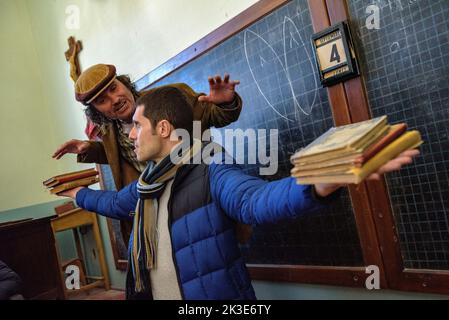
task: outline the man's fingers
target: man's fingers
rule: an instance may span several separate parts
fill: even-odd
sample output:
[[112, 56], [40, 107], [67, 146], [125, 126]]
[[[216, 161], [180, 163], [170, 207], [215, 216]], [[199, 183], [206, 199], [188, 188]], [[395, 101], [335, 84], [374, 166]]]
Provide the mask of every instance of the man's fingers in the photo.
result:
[[66, 151], [62, 151], [57, 155], [56, 160], [57, 160], [61, 159], [67, 152]]
[[408, 156], [403, 156], [405, 157], [401, 157], [397, 159], [400, 163], [405, 164], [410, 164], [414, 161], [413, 160], [412, 158]]
[[54, 158], [58, 159], [62, 157], [62, 155], [66, 154], [65, 153], [63, 149], [59, 149], [51, 156]]
[[67, 152], [67, 148], [75, 144], [76, 144], [77, 140], [71, 139], [73, 140], [68, 141], [63, 144], [55, 151], [54, 155], [55, 155], [62, 152], [66, 153]]
[[374, 173], [372, 174], [367, 178], [370, 180], [374, 180], [379, 181], [380, 179], [380, 175], [378, 173]]
[[400, 170], [403, 164], [407, 164], [406, 163], [400, 160], [395, 160], [397, 159], [389, 161], [387, 164], [386, 164], [378, 169], [377, 172], [377, 173], [382, 174], [387, 173], [393, 171]]
[[419, 150], [414, 149], [412, 150], [408, 150], [402, 153], [397, 157], [391, 160], [383, 166], [379, 168], [378, 173], [382, 174], [390, 171], [399, 170], [404, 165], [411, 164], [413, 161], [413, 157], [418, 155], [420, 154]]
[[239, 80], [230, 80], [230, 75], [227, 73], [225, 73], [224, 76], [223, 80], [220, 75], [216, 75], [212, 77], [208, 77], [208, 81], [210, 86], [212, 86], [219, 85], [223, 83], [227, 85], [229, 85], [233, 88], [237, 85], [241, 84]]
[[62, 145], [54, 152], [53, 157], [57, 156], [57, 155], [63, 151], [66, 147], [66, 144], [68, 143], [65, 143]]
[[208, 96], [203, 95], [198, 97], [198, 101], [203, 102], [209, 102], [210, 100]]
[[410, 156], [401, 156], [392, 160], [392, 162], [397, 164], [404, 165], [410, 164], [414, 161], [413, 160]]
[[67, 146], [63, 146], [59, 148], [58, 148], [53, 155], [53, 157], [54, 157], [62, 153], [66, 153], [67, 152], [66, 147]]
[[416, 156], [420, 154], [420, 151], [417, 149], [410, 149], [412, 150], [407, 150], [403, 152], [398, 156], [400, 157], [404, 157], [404, 156], [408, 157], [412, 157]]
[[382, 166], [374, 173], [370, 175], [367, 179], [372, 180], [380, 180], [381, 176], [382, 175], [390, 172], [399, 170], [405, 165], [413, 163], [413, 157], [419, 155], [420, 151], [416, 149], [412, 149], [414, 150], [408, 150], [400, 154], [400, 155], [386, 163], [386, 164]]
[[231, 90], [235, 90], [236, 85], [239, 85], [240, 83], [240, 81], [232, 81], [229, 83], [231, 88], [233, 89]]
[[66, 142], [58, 149], [56, 151], [53, 155], [53, 158], [59, 159], [65, 154], [68, 152], [69, 152], [68, 147], [69, 147], [71, 142]]
[[87, 142], [74, 139], [68, 141], [63, 144], [56, 150], [52, 156], [53, 158], [60, 159], [64, 154], [69, 153], [73, 153], [78, 154], [86, 151], [88, 147], [88, 143]]

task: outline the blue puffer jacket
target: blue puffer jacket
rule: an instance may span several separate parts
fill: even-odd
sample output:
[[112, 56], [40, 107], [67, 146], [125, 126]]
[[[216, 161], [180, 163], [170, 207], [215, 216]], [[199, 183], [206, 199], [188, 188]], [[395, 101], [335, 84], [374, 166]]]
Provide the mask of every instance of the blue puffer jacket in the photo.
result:
[[[244, 174], [239, 165], [221, 164], [215, 160], [211, 164], [185, 165], [178, 170], [174, 180], [168, 206], [174, 262], [183, 299], [255, 299], [255, 294], [244, 262], [240, 252], [234, 231], [235, 221], [253, 225], [265, 223], [271, 223], [284, 219], [293, 218], [307, 212], [321, 209], [332, 199], [328, 197], [324, 199], [316, 199], [311, 186], [297, 185], [292, 177], [272, 182], [267, 182], [259, 178]], [[81, 207], [108, 217], [123, 219], [130, 219], [130, 213], [134, 211], [138, 197], [136, 183], [132, 183], [119, 192], [95, 191], [85, 188], [79, 191], [76, 198], [77, 204]], [[221, 153], [216, 159], [224, 160], [225, 154]]]

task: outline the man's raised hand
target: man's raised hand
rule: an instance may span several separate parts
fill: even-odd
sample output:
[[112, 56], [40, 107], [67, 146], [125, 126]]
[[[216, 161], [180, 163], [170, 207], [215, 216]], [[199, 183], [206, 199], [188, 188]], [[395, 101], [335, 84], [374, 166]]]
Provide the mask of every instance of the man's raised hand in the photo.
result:
[[86, 152], [90, 144], [86, 141], [76, 140], [77, 139], [73, 139], [69, 141], [68, 141], [63, 144], [56, 150], [52, 156], [52, 158], [59, 159], [67, 153], [80, 154], [82, 154]]
[[214, 77], [209, 77], [208, 80], [210, 88], [209, 95], [205, 96], [204, 95], [199, 97], [198, 100], [202, 102], [208, 102], [216, 104], [216, 105], [221, 104], [231, 103], [234, 99], [235, 95], [235, 87], [241, 82], [237, 80], [230, 80], [230, 74], [225, 74], [223, 80], [218, 74]]

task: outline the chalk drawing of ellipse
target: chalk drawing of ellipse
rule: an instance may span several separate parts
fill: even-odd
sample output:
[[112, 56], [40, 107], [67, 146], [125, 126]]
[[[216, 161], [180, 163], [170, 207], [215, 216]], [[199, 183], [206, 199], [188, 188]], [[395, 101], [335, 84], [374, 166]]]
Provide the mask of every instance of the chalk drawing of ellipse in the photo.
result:
[[244, 33], [244, 47], [246, 60], [253, 79], [260, 93], [269, 106], [274, 110], [276, 114], [288, 121], [295, 121], [288, 118], [278, 110], [282, 102], [282, 93], [281, 89], [289, 81], [288, 79], [281, 59], [270, 44], [258, 34], [250, 30], [246, 30]]
[[283, 25], [284, 53], [284, 64], [289, 82], [292, 95], [295, 107], [297, 108], [306, 115], [310, 115], [315, 104], [319, 88], [317, 79], [315, 74], [314, 63], [313, 59], [306, 47], [306, 45], [302, 38], [301, 34], [292, 19], [285, 17]]

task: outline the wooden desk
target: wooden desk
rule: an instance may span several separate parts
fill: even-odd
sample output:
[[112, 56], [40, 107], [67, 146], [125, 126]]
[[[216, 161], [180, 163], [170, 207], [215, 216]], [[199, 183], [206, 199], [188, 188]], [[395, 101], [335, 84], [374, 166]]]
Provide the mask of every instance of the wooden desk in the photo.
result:
[[23, 283], [23, 287], [21, 293], [26, 299], [64, 299], [64, 288], [58, 263], [54, 237], [51, 226], [51, 216], [38, 219], [29, 219], [4, 223], [0, 224], [0, 259], [19, 275]]
[[[80, 208], [76, 208], [76, 209], [68, 211], [60, 215], [56, 218], [52, 219], [51, 224], [54, 233], [76, 228], [81, 226], [90, 225], [92, 226], [95, 241], [97, 246], [99, 263], [102, 276], [100, 277], [91, 277], [87, 276], [86, 278], [95, 280], [95, 281], [82, 287], [78, 290], [65, 290], [65, 295], [76, 294], [82, 291], [86, 291], [96, 287], [103, 287], [108, 291], [110, 288], [110, 283], [104, 252], [103, 245], [100, 234], [98, 222], [96, 214]], [[81, 253], [79, 241], [75, 235], [75, 239], [77, 243], [77, 247], [78, 255], [82, 254]], [[61, 276], [64, 280], [64, 270], [60, 267]], [[58, 259], [60, 263], [60, 265], [62, 260]]]

